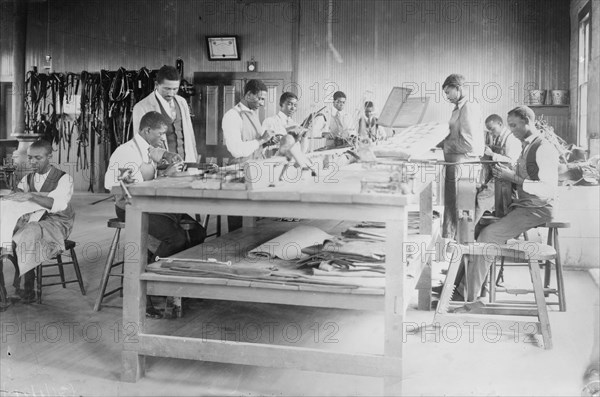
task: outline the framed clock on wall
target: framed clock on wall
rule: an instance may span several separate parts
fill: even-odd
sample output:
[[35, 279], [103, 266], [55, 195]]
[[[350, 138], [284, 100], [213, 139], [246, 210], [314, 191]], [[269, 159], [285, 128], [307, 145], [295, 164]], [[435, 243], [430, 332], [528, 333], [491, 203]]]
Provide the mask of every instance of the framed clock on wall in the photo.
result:
[[234, 60], [240, 60], [240, 56], [238, 46], [238, 36], [207, 36], [206, 38], [209, 60], [213, 61]]

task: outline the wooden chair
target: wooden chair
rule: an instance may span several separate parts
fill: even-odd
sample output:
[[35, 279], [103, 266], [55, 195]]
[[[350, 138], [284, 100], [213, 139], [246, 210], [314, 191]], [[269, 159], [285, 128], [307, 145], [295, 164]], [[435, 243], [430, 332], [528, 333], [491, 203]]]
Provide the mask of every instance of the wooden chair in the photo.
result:
[[[69, 240], [65, 240], [65, 251], [58, 254], [51, 260], [55, 260], [57, 262], [45, 263], [41, 264], [36, 268], [37, 278], [37, 303], [41, 303], [42, 291], [42, 287], [61, 285], [66, 289], [66, 284], [73, 283], [78, 283], [81, 291], [82, 295], [86, 296], [86, 293], [80, 269], [75, 251], [76, 242]], [[65, 280], [64, 266], [69, 264], [73, 265], [76, 276], [76, 279]], [[58, 267], [58, 273], [52, 274], [43, 274], [43, 270], [50, 267]], [[52, 278], [55, 277], [60, 277], [60, 282], [44, 283], [43, 278]], [[67, 262], [63, 262], [62, 255], [70, 256], [71, 260]]]
[[[519, 325], [519, 330], [528, 330], [533, 323], [536, 327], [535, 333], [543, 336], [544, 349], [552, 349], [552, 343], [549, 319], [541, 276], [538, 262], [552, 260], [557, 256], [554, 248], [548, 245], [526, 241], [517, 241], [509, 245], [493, 245], [482, 243], [472, 243], [464, 245], [456, 245], [451, 260], [447, 276], [434, 317], [434, 323], [442, 323], [475, 321], [481, 315], [505, 315], [536, 317], [536, 322], [528, 322], [498, 319], [493, 320], [494, 324], [509, 335], [514, 335], [516, 330], [514, 326]], [[465, 254], [472, 256], [492, 256], [510, 259], [526, 259], [533, 286], [534, 302], [521, 302], [499, 303], [495, 302], [486, 304], [482, 302], [467, 313], [453, 313], [451, 306], [462, 306], [465, 302], [450, 302], [455, 287], [454, 283], [461, 263]]]

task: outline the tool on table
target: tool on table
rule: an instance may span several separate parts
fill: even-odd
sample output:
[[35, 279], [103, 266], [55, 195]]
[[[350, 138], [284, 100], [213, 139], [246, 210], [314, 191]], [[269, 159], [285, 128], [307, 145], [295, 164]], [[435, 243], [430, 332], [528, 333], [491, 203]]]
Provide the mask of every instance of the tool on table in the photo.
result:
[[118, 176], [119, 183], [123, 191], [126, 196], [126, 204], [131, 204], [131, 201], [132, 197], [125, 184], [124, 179], [125, 179], [130, 175], [126, 175], [131, 173], [131, 169], [127, 168], [119, 168], [120, 175]]
[[189, 258], [166, 258], [157, 256], [156, 259], [157, 262], [161, 260], [163, 260], [168, 263], [171, 262], [185, 262], [206, 263], [211, 264], [224, 265], [230, 267], [231, 267], [232, 263], [233, 262], [229, 261], [224, 262], [218, 261], [214, 258], [209, 258], [205, 260], [201, 259]]

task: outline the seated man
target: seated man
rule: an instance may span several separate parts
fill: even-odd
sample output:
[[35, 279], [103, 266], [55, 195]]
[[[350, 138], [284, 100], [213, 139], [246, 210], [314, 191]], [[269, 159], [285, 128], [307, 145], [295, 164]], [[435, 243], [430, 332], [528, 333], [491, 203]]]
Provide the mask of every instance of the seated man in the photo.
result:
[[378, 120], [375, 116], [375, 107], [372, 101], [367, 101], [364, 105], [364, 114], [359, 118], [358, 125], [358, 135], [360, 139], [368, 139], [374, 142], [384, 140], [388, 137], [382, 127], [378, 125]]
[[[511, 211], [497, 222], [485, 227], [479, 235], [477, 241], [483, 243], [505, 244], [508, 239], [513, 238], [532, 228], [539, 226], [551, 220], [553, 213], [553, 202], [557, 192], [558, 178], [559, 153], [557, 149], [535, 126], [535, 115], [532, 109], [526, 106], [520, 106], [508, 112], [508, 125], [516, 138], [523, 142], [523, 148], [514, 171], [500, 163], [493, 167], [493, 177], [512, 182], [517, 185], [517, 198], [511, 205]], [[488, 273], [493, 257], [476, 256], [471, 260], [467, 275], [467, 301], [471, 302], [476, 300]], [[471, 307], [467, 304], [461, 311], [469, 311]]]
[[353, 128], [355, 125], [355, 119], [353, 123], [352, 117], [344, 110], [346, 102], [346, 97], [345, 93], [341, 91], [336, 91], [333, 96], [333, 106], [334, 108], [332, 112], [329, 124], [329, 134], [334, 140], [334, 146], [343, 146], [349, 143], [351, 139], [351, 136], [355, 135]]
[[[493, 114], [485, 119], [486, 128], [489, 132], [484, 153], [484, 159], [509, 163], [511, 167], [515, 165], [520, 155], [522, 147], [520, 142], [505, 125], [503, 120], [498, 114]], [[483, 184], [477, 195], [477, 203], [475, 215], [475, 223], [476, 225], [486, 211], [493, 212], [495, 204], [495, 180], [492, 176], [491, 170], [492, 166], [484, 166], [483, 171], [487, 174], [482, 178]]]
[[[32, 143], [27, 151], [28, 160], [34, 171], [22, 178], [15, 191], [4, 199], [19, 202], [31, 201], [47, 210], [25, 215], [19, 219], [13, 237], [13, 253], [18, 264], [19, 272], [24, 279], [24, 290], [19, 290], [19, 283], [14, 283], [21, 301], [27, 304], [35, 301], [36, 295], [34, 290], [35, 274], [35, 268], [44, 261], [52, 258], [59, 252], [65, 249], [64, 242], [71, 232], [73, 226], [75, 215], [70, 203], [73, 192], [73, 180], [69, 175], [50, 164], [53, 149], [51, 143], [43, 140], [39, 140]], [[0, 291], [4, 301], [0, 305], [0, 311], [5, 310], [10, 303], [6, 298], [6, 293], [2, 271], [0, 262]]]
[[[105, 188], [110, 190], [114, 186], [118, 186], [122, 169], [129, 169], [123, 178], [124, 183], [129, 184], [154, 179], [161, 173], [169, 175], [179, 170], [182, 164], [181, 157], [164, 149], [156, 150], [156, 148], [161, 148], [162, 136], [166, 133], [169, 121], [160, 113], [152, 111], [141, 117], [139, 132], [131, 140], [119, 146], [111, 156], [108, 169], [105, 175]], [[148, 234], [160, 241], [160, 245], [153, 252], [153, 256], [167, 257], [188, 248], [185, 231], [181, 227], [179, 222], [183, 219], [193, 219], [186, 214], [163, 213], [150, 213], [149, 217]], [[203, 243], [206, 234], [204, 229], [199, 223], [190, 233], [191, 246]], [[125, 221], [126, 215], [125, 207], [126, 201], [125, 194], [116, 197], [115, 209], [117, 216], [121, 221]], [[164, 162], [168, 164], [167, 170], [158, 170]], [[149, 256], [149, 261], [153, 260]]]

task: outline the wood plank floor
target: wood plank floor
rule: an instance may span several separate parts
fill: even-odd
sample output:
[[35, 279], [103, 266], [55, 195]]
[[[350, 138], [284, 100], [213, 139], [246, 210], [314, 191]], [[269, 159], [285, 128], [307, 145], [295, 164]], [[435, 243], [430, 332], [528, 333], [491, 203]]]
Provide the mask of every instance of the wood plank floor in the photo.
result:
[[[104, 262], [114, 230], [106, 228], [106, 220], [114, 215], [112, 201], [89, 204], [105, 196], [77, 194], [74, 199], [77, 218], [71, 238], [79, 243], [77, 251], [88, 294], [82, 297], [76, 285], [48, 287], [44, 291], [43, 304], [16, 304], [0, 315], [0, 395], [30, 396], [71, 395], [97, 396], [170, 395], [370, 395], [383, 393], [382, 380], [372, 378], [159, 358], [148, 358], [147, 376], [135, 384], [120, 382], [120, 354], [123, 343], [136, 343], [127, 335], [131, 328], [122, 324], [121, 308], [107, 307], [97, 314], [92, 311]], [[550, 312], [554, 350], [545, 351], [526, 335], [495, 335], [493, 328], [486, 334], [477, 328], [470, 336], [468, 326], [437, 329], [430, 327], [434, 313], [409, 309], [406, 327], [421, 329], [406, 336], [404, 370], [404, 391], [406, 395], [580, 395], [580, 381], [591, 352], [594, 329], [594, 311], [598, 311], [598, 289], [587, 272], [569, 271], [565, 273], [569, 306], [567, 313]], [[148, 320], [152, 333], [186, 335], [216, 339], [287, 344], [334, 350], [381, 353], [383, 346], [383, 313], [204, 300], [188, 302], [184, 318], [173, 320]], [[526, 274], [515, 270], [507, 279], [525, 278]], [[5, 277], [12, 280], [12, 270], [9, 264], [5, 269]], [[120, 297], [109, 298], [108, 303], [120, 304]]]

